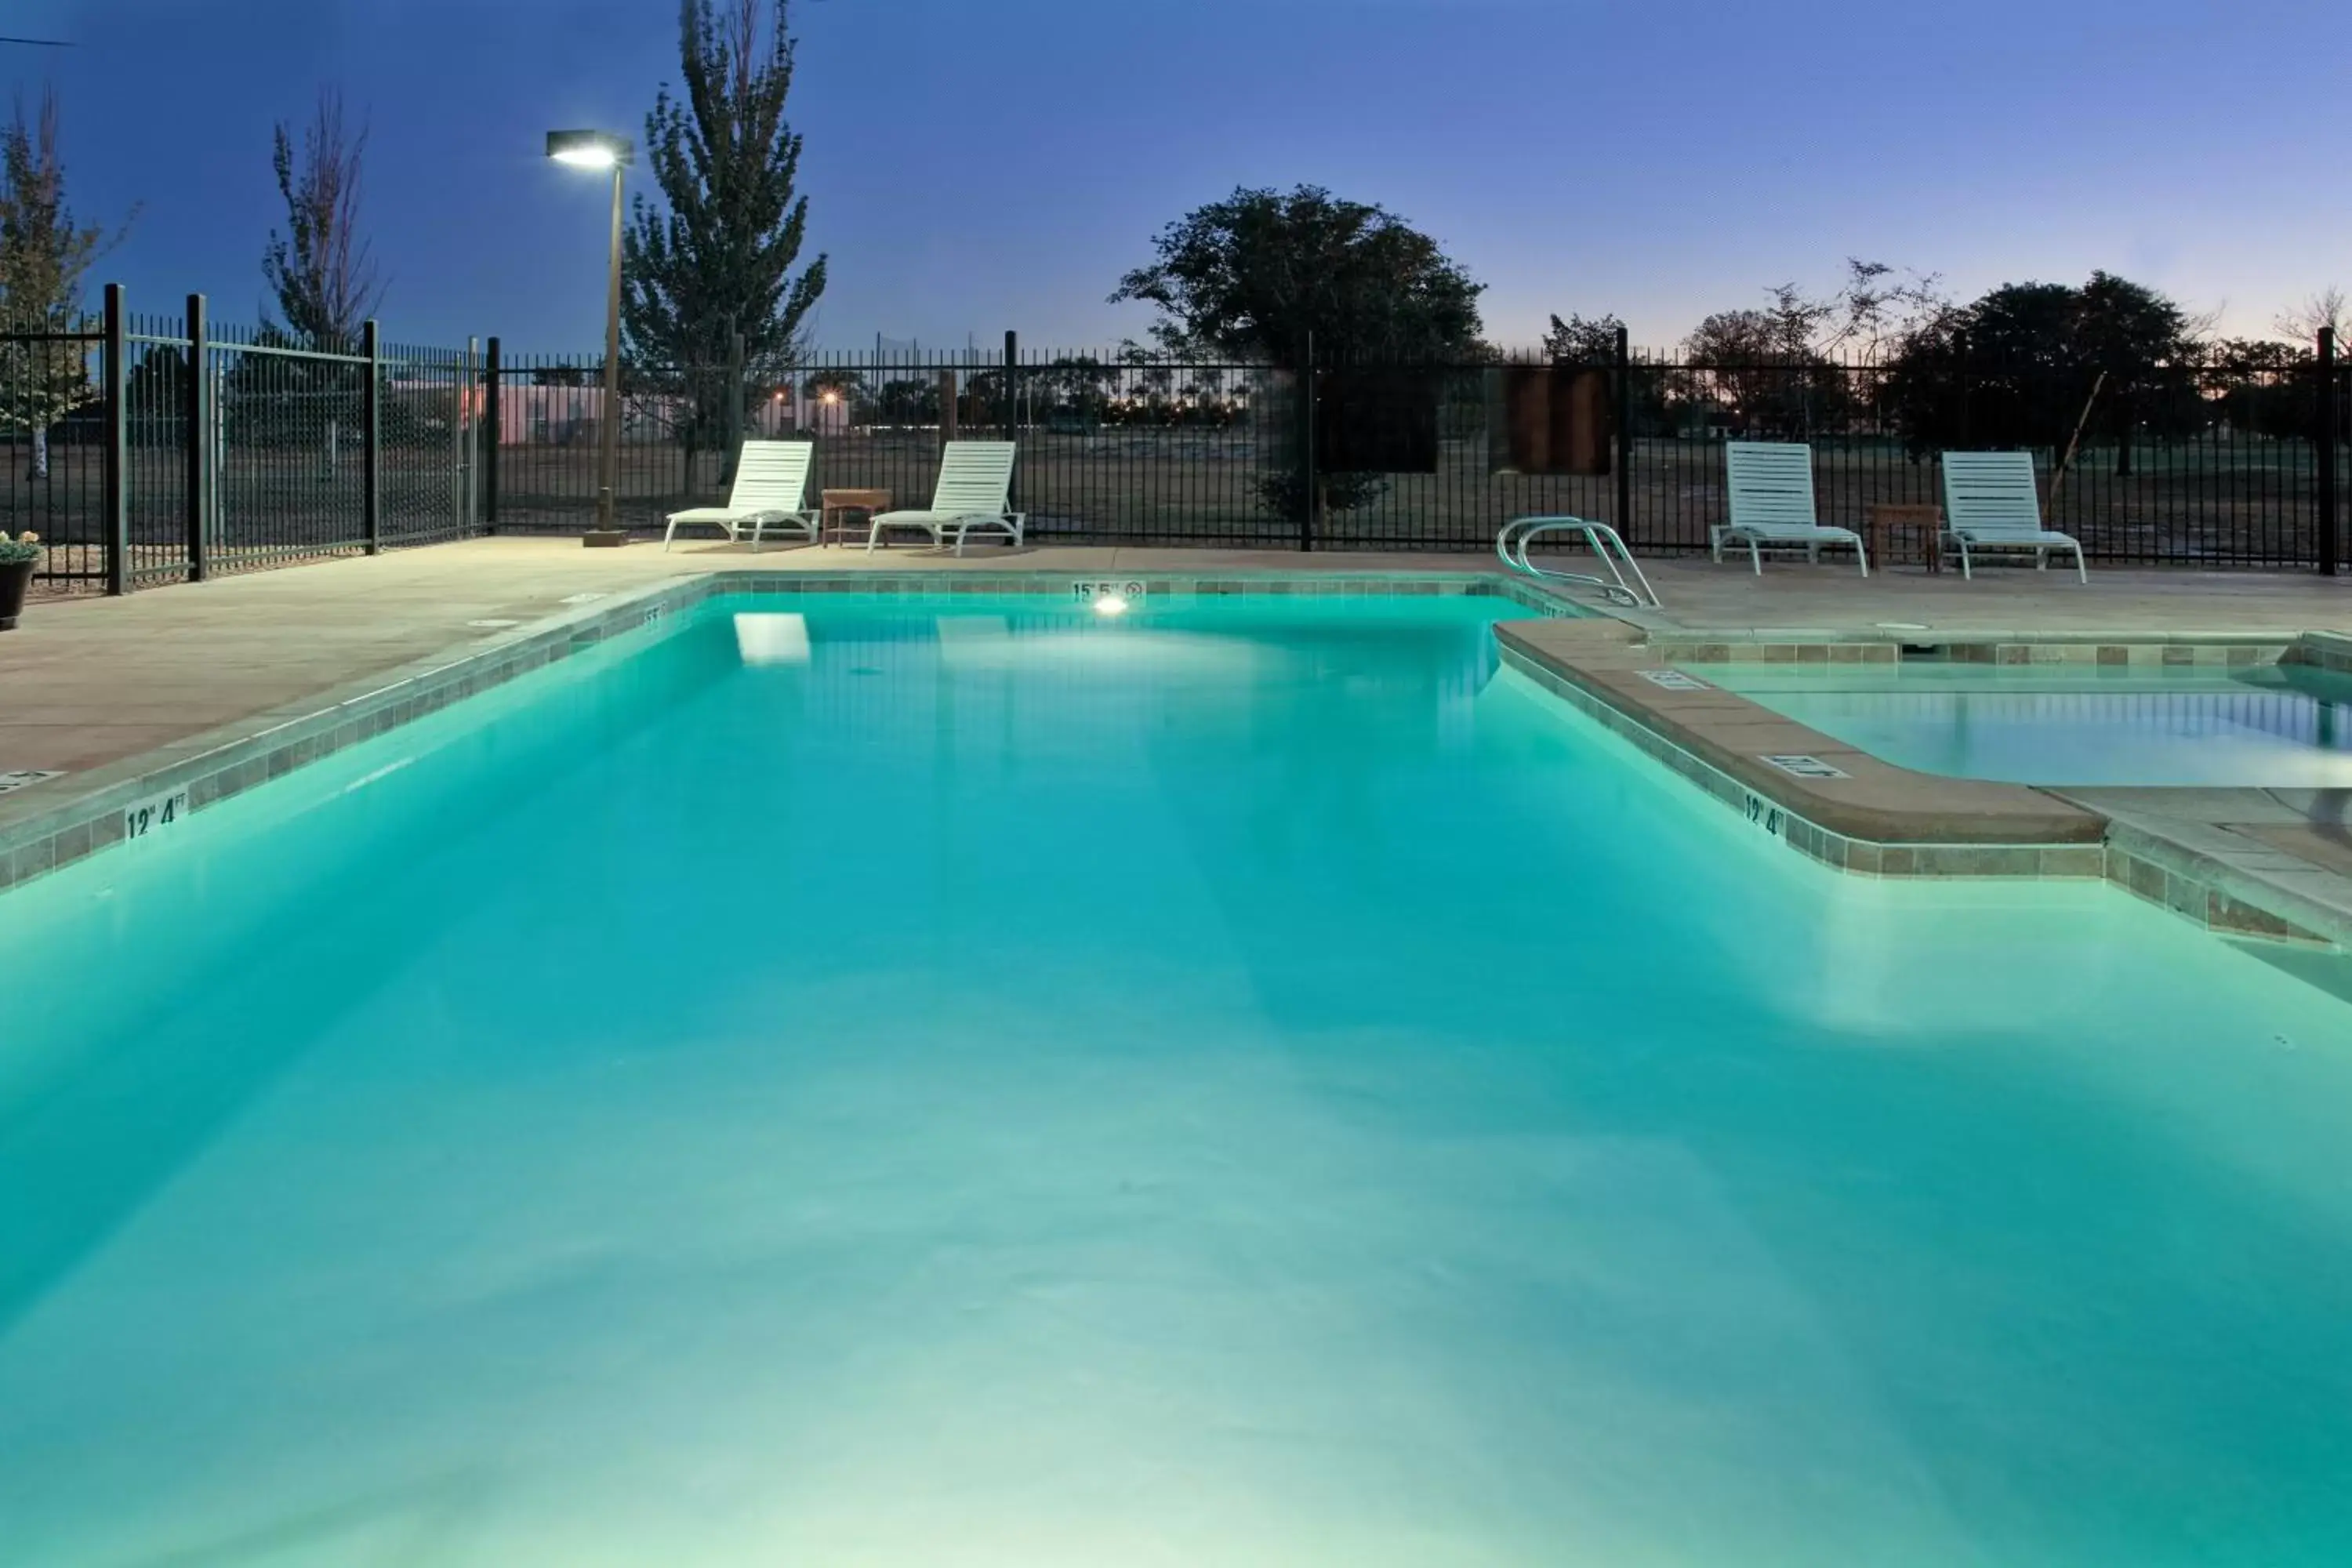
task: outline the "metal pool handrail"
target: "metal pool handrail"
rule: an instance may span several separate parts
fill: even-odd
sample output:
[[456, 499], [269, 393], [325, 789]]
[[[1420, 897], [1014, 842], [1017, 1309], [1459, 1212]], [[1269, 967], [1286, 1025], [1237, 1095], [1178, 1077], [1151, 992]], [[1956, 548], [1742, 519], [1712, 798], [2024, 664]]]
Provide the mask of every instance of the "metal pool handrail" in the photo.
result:
[[[1568, 582], [1597, 588], [1612, 601], [1634, 607], [1662, 608], [1662, 602], [1621, 536], [1609, 525], [1567, 516], [1543, 516], [1516, 519], [1505, 524], [1496, 535], [1496, 547], [1499, 559], [1515, 571], [1538, 579]], [[1552, 532], [1580, 532], [1609, 573], [1610, 577], [1548, 570], [1537, 566], [1528, 558], [1528, 546], [1538, 536]]]

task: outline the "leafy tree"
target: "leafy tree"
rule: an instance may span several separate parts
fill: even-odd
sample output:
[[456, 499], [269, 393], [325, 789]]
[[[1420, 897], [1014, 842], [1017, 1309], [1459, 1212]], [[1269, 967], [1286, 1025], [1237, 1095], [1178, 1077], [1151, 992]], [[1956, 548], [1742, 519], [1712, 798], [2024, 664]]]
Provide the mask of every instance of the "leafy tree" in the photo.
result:
[[2185, 312], [2172, 300], [2153, 289], [2104, 271], [2095, 271], [2078, 293], [2074, 328], [2076, 346], [2092, 366], [2125, 375], [2150, 367], [2188, 363], [2196, 358], [2200, 335]]
[[[1486, 356], [1477, 307], [1480, 286], [1432, 239], [1381, 207], [1339, 198], [1323, 187], [1303, 184], [1289, 192], [1242, 188], [1167, 226], [1154, 241], [1157, 260], [1126, 274], [1110, 299], [1154, 304], [1161, 313], [1150, 335], [1171, 356], [1207, 353], [1255, 360], [1294, 374], [1307, 373], [1297, 362], [1310, 334], [1318, 363], [1373, 361], [1433, 364]], [[1328, 473], [1316, 476], [1324, 508], [1351, 510], [1381, 494], [1385, 483], [1374, 475]], [[1307, 488], [1296, 469], [1267, 473], [1259, 482], [1261, 500], [1278, 515], [1298, 519], [1310, 504]], [[1145, 371], [1146, 394], [1163, 391]]]
[[2273, 438], [2303, 437], [2311, 435], [2317, 416], [2316, 388], [2311, 376], [2317, 361], [2314, 349], [2301, 343], [2228, 338], [2210, 344], [2205, 360], [2204, 395], [2218, 414], [2231, 427]]
[[1379, 206], [1344, 200], [1319, 186], [1302, 185], [1288, 193], [1242, 188], [1169, 226], [1154, 241], [1158, 260], [1125, 274], [1110, 300], [1150, 302], [1162, 312], [1151, 333], [1163, 348], [1177, 354], [1207, 351], [1293, 368], [1307, 333], [1312, 332], [1318, 359], [1448, 360], [1466, 357], [1477, 350], [1480, 321], [1475, 301], [1483, 289], [1430, 237]]
[[929, 378], [900, 377], [883, 382], [874, 392], [865, 422], [898, 426], [932, 426], [940, 423], [942, 411], [937, 383]]
[[48, 431], [64, 416], [97, 397], [83, 343], [43, 340], [43, 334], [67, 333], [79, 325], [88, 270], [115, 240], [97, 227], [78, 226], [67, 205], [56, 97], [45, 92], [36, 117], [28, 123], [22, 100], [0, 137], [0, 328], [18, 336], [0, 343], [0, 426], [30, 433], [29, 479], [43, 479], [48, 476]]
[[1069, 415], [1083, 424], [1098, 421], [1110, 387], [1117, 385], [1120, 371], [1091, 355], [1058, 356], [1050, 363], [1029, 373], [1028, 382], [1040, 405], [1055, 415]]
[[1805, 299], [1790, 284], [1770, 289], [1771, 306], [1716, 312], [1704, 319], [1683, 345], [1692, 369], [1696, 399], [1725, 408], [1735, 427], [1745, 433], [1776, 435], [1803, 439], [1843, 418], [1852, 406], [1845, 374], [1816, 342], [1836, 313], [1833, 303]]
[[865, 384], [859, 371], [843, 366], [827, 366], [810, 372], [801, 383], [803, 395], [810, 401], [847, 403], [855, 407]]
[[806, 394], [820, 397], [827, 391], [845, 396], [860, 386], [864, 378], [857, 370], [841, 366], [827, 366], [810, 372], [802, 384]]
[[1812, 296], [1792, 282], [1769, 287], [1766, 305], [1718, 312], [1705, 318], [1684, 344], [1695, 373], [1678, 391], [1692, 403], [1723, 408], [1737, 429], [1802, 438], [1848, 423], [1895, 349], [1949, 317], [1952, 309], [1937, 275], [1898, 270], [1887, 263], [1849, 258], [1843, 282], [1827, 296]]
[[1765, 307], [1721, 312], [1705, 319], [1691, 341], [1716, 344], [1727, 358], [1801, 363], [1869, 351], [1882, 342], [1893, 321], [1938, 310], [1935, 279], [1914, 276], [1910, 282], [1889, 283], [1894, 269], [1884, 263], [1849, 259], [1847, 282], [1829, 296], [1810, 296], [1792, 281], [1767, 287]]
[[[1685, 341], [1685, 354], [1693, 363], [1717, 366], [1768, 363], [1788, 356], [1765, 312], [1755, 308], [1713, 312], [1703, 319]], [[1810, 352], [1801, 343], [1795, 353], [1801, 355]]]
[[796, 190], [803, 141], [784, 118], [793, 74], [794, 43], [787, 30], [787, 0], [680, 0], [681, 100], [664, 86], [646, 123], [646, 157], [663, 195], [664, 212], [637, 197], [626, 237], [623, 318], [625, 352], [642, 393], [679, 404], [676, 426], [688, 455], [724, 425], [725, 378], [691, 374], [692, 367], [725, 364], [732, 332], [743, 336], [747, 376], [763, 384], [783, 384], [803, 352], [803, 325], [826, 284], [825, 256], [795, 271], [804, 240], [809, 204]]
[[[1612, 313], [1591, 319], [1573, 313], [1566, 319], [1552, 314], [1541, 344], [1542, 354], [1557, 363], [1613, 366], [1623, 322]], [[1631, 435], [1662, 436], [1675, 429], [1672, 396], [1687, 379], [1672, 368], [1634, 361], [1628, 367], [1623, 407]], [[1483, 384], [1465, 381], [1459, 385], [1456, 431], [1466, 436], [1483, 429], [1486, 415]]]
[[288, 233], [271, 231], [261, 266], [283, 324], [265, 317], [265, 328], [303, 345], [338, 353], [355, 353], [365, 320], [374, 314], [383, 292], [359, 222], [367, 131], [347, 132], [341, 93], [331, 89], [320, 93], [310, 124], [302, 131], [299, 156], [294, 138], [284, 121], [273, 127], [272, 167], [287, 213]]
[[2089, 438], [2114, 444], [2118, 475], [2130, 473], [2132, 437], [2142, 429], [2173, 438], [2201, 424], [2207, 412], [2195, 394], [2200, 327], [2173, 302], [2153, 289], [2101, 270], [2081, 287], [2035, 282], [2000, 286], [1963, 309], [1948, 311], [1909, 334], [1895, 357], [1888, 384], [1888, 401], [1911, 448], [1917, 453], [1959, 443], [2063, 448], [2080, 421]]
[[1624, 323], [1613, 312], [1595, 319], [1573, 313], [1565, 321], [1556, 313], [1549, 317], [1549, 327], [1541, 342], [1543, 354], [1553, 361], [1591, 364], [1612, 363], [1616, 358], [1618, 339], [1624, 330]]

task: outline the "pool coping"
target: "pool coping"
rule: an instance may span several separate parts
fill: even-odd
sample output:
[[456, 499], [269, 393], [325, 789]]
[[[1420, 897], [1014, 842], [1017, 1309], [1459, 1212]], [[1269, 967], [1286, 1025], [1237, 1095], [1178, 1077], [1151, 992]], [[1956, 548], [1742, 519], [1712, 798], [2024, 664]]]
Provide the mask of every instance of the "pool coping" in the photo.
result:
[[[1873, 877], [2100, 879], [2218, 934], [2352, 951], [2352, 880], [2284, 857], [2231, 853], [2227, 841], [2184, 822], [2177, 830], [2144, 818], [2126, 822], [2067, 789], [1955, 779], [1898, 767], [1780, 715], [1738, 693], [1692, 677], [1683, 666], [1750, 662], [1733, 651], [1713, 661], [1689, 658], [1693, 642], [1646, 632], [1622, 620], [1497, 625], [1506, 661], [1806, 857], [1844, 873]], [[2158, 640], [2103, 632], [2061, 646], [2091, 649], [2088, 657], [1990, 658], [1959, 662], [2237, 668], [2275, 659], [2352, 673], [2352, 637], [2316, 632], [2283, 644], [2276, 634], [2184, 634]], [[1906, 645], [1880, 637], [1810, 643], [1708, 637], [1705, 648], [1775, 648], [1753, 662], [1893, 663]], [[1825, 763], [1839, 777], [1808, 777], [1774, 763], [1770, 758]], [[2189, 657], [2131, 658], [2140, 648], [2187, 649]], [[1654, 675], [1685, 677], [1662, 685]]]
[[192, 815], [293, 770], [713, 598], [733, 595], [816, 596], [873, 593], [925, 604], [986, 595], [1070, 595], [1079, 584], [1142, 584], [1148, 592], [1172, 597], [1492, 596], [1547, 617], [1588, 616], [1591, 607], [1526, 579], [1488, 569], [1451, 573], [1214, 570], [1079, 573], [1066, 569], [936, 573], [888, 570], [807, 573], [733, 569], [683, 575], [634, 589], [618, 589], [517, 628], [507, 628], [124, 759], [0, 795], [0, 894], [122, 842], [133, 809], [184, 795], [184, 811]]
[[[955, 572], [731, 570], [693, 574], [606, 594], [519, 628], [505, 629], [129, 758], [0, 795], [0, 894], [121, 842], [131, 809], [181, 794], [190, 813], [716, 596], [878, 594], [923, 604], [990, 594], [1061, 595], [1111, 581], [1171, 596], [1490, 596], [1507, 599], [1543, 618], [1496, 623], [1503, 659], [1803, 855], [1848, 875], [1909, 878], [1990, 877], [2106, 880], [2216, 931], [2352, 950], [2352, 878], [2342, 899], [2275, 884], [2183, 836], [2124, 824], [2053, 789], [1947, 779], [1894, 767], [1718, 688], [1675, 693], [1643, 678], [1682, 662], [1891, 662], [1909, 646], [1960, 649], [1960, 662], [2232, 665], [2274, 658], [2352, 673], [2352, 637], [2314, 631], [2283, 645], [2278, 633], [2116, 634], [1933, 631], [1927, 643], [1906, 642], [1911, 630], [1695, 632], [1571, 597], [1549, 585], [1487, 567], [1454, 572], [1279, 569], [1076, 571], [1067, 568]], [[1826, 763], [1840, 779], [1805, 779], [1766, 758]]]
[[[1663, 686], [1649, 678], [1680, 673], [1631, 630], [1578, 624], [1505, 623], [1496, 628], [1508, 663], [1803, 853], [1836, 868], [1870, 876], [1969, 876], [2099, 877], [2104, 818], [2027, 786], [1938, 777], [1895, 766], [1712, 683]], [[1805, 759], [1826, 764], [1835, 776], [1806, 776], [1785, 764]]]

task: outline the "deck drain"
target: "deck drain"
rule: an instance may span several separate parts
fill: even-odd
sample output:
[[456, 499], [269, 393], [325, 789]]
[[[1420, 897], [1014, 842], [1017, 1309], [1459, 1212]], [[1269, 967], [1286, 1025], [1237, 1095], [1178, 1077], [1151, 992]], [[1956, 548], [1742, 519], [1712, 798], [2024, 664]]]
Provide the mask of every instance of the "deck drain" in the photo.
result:
[[521, 622], [515, 619], [495, 618], [482, 618], [468, 621], [466, 625], [470, 628], [482, 629], [506, 629], [520, 626]]
[[1925, 631], [1932, 628], [1927, 624], [1921, 623], [1893, 622], [1874, 623], [1875, 629], [1893, 631]]
[[562, 597], [559, 602], [565, 605], [575, 605], [594, 602], [610, 595], [604, 592], [584, 592]]

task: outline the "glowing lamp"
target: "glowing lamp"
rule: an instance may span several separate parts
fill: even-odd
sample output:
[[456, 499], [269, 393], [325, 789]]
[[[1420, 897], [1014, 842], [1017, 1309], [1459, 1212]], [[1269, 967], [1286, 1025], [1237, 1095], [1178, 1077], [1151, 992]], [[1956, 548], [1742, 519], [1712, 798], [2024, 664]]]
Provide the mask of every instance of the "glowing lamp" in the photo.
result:
[[574, 167], [594, 170], [608, 170], [632, 162], [632, 142], [617, 134], [593, 130], [549, 131], [546, 139], [546, 153], [550, 158]]

